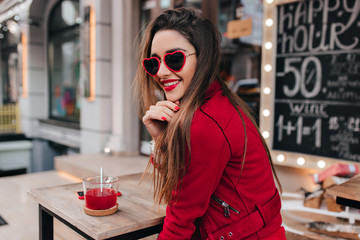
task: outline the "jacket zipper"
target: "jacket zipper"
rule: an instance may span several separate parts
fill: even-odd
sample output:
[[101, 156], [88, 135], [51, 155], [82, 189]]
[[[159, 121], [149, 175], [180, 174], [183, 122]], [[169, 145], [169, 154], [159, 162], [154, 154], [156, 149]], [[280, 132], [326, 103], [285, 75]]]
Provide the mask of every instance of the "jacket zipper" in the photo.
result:
[[213, 195], [210, 197], [223, 207], [224, 211], [224, 216], [226, 217], [230, 217], [230, 210], [231, 210], [236, 213], [239, 214], [240, 212], [234, 208], [224, 201], [217, 197]]

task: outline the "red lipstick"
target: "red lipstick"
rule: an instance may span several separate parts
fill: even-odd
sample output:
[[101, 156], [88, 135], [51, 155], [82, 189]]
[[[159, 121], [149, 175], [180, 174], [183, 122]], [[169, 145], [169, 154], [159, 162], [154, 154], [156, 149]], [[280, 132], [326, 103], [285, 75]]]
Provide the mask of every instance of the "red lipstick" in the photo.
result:
[[[164, 90], [167, 91], [171, 91], [177, 87], [179, 85], [180, 81], [181, 80], [176, 79], [178, 80], [170, 80], [162, 81], [162, 83], [164, 86]], [[175, 82], [177, 83], [167, 86], [164, 85], [168, 85], [169, 83], [173, 83]]]

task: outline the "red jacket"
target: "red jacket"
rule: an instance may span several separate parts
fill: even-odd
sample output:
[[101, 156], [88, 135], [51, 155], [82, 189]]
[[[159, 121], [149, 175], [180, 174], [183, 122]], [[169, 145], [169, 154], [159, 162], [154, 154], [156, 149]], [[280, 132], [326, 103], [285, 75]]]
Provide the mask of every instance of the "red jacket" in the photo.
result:
[[[281, 204], [279, 195], [274, 182], [271, 167], [266, 152], [256, 129], [248, 118], [242, 114], [246, 124], [247, 144], [247, 150], [244, 167], [240, 179], [240, 175], [244, 149], [244, 128], [240, 117], [227, 98], [222, 95], [220, 84], [216, 82], [210, 88], [205, 102], [195, 113], [192, 121], [191, 132], [191, 161], [187, 172], [183, 179], [179, 196], [175, 205], [167, 207], [163, 229], [158, 238], [159, 240], [194, 239], [258, 239], [267, 236], [280, 228], [282, 221], [280, 213]], [[236, 210], [229, 210], [230, 215], [226, 214], [227, 209], [226, 203]], [[223, 207], [218, 203], [220, 199], [225, 203]], [[210, 197], [213, 195], [217, 201]]]

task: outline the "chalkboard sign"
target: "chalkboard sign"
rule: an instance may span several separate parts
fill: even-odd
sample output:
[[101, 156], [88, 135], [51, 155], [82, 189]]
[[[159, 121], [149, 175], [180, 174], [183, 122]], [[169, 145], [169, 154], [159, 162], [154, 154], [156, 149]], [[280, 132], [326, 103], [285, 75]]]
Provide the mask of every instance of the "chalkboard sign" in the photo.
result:
[[333, 1], [323, 0], [301, 1], [277, 6], [277, 28], [275, 88], [273, 132], [273, 149], [314, 155], [338, 159], [360, 162], [360, 16], [360, 0], [339, 0]]

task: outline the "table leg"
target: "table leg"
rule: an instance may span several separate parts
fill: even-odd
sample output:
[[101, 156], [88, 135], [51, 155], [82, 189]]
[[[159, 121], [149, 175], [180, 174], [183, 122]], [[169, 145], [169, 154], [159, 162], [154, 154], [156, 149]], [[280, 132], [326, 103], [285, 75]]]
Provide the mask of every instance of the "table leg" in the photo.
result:
[[42, 240], [53, 240], [53, 218], [39, 203], [39, 239]]
[[[62, 218], [39, 204], [39, 240], [54, 240], [53, 233], [53, 219], [55, 218], [73, 230], [86, 239], [91, 240], [94, 239]], [[161, 232], [163, 227], [163, 223], [157, 225], [143, 229], [132, 232], [119, 236], [108, 238], [108, 240], [133, 240], [142, 238]]]
[[163, 228], [163, 224], [159, 224], [151, 227], [139, 230], [129, 233], [123, 235], [110, 238], [106, 239], [109, 240], [135, 240], [150, 236], [161, 232]]
[[52, 240], [54, 239], [53, 220], [55, 218], [76, 232], [83, 237], [88, 240], [93, 240], [95, 239], [91, 237], [70, 223], [51, 211], [39, 204], [39, 239], [42, 240]]

